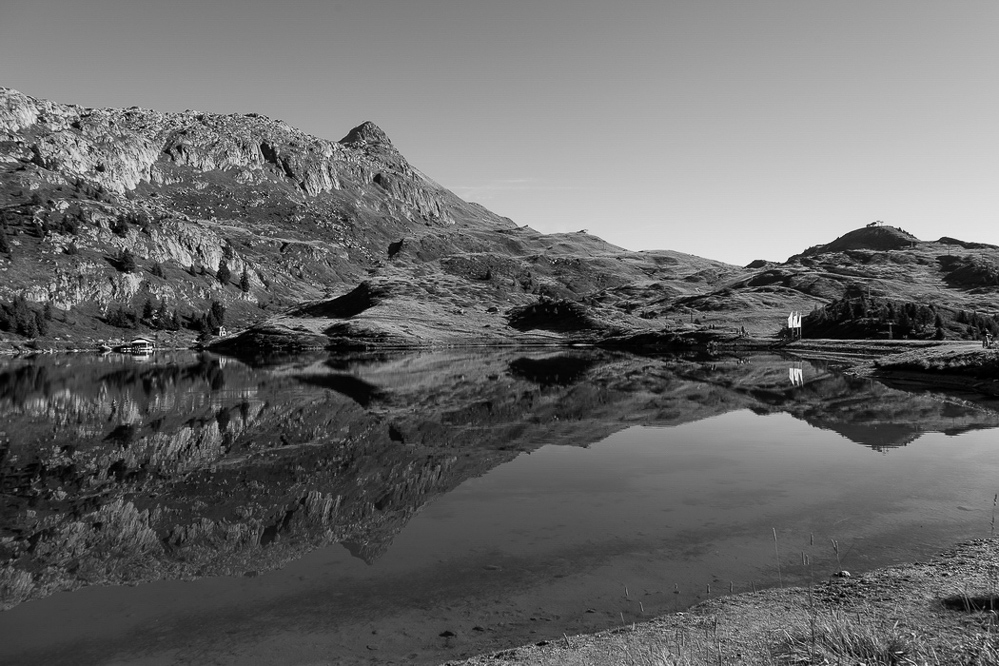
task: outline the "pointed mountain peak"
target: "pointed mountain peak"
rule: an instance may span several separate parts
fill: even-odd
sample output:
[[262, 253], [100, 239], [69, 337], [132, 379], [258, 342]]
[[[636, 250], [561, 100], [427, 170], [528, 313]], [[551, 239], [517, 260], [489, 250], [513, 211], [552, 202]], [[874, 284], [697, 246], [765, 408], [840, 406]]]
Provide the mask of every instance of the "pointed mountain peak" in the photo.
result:
[[363, 146], [367, 145], [387, 147], [393, 147], [391, 142], [386, 134], [376, 125], [369, 121], [367, 121], [352, 129], [344, 138], [339, 141], [340, 144], [354, 146]]

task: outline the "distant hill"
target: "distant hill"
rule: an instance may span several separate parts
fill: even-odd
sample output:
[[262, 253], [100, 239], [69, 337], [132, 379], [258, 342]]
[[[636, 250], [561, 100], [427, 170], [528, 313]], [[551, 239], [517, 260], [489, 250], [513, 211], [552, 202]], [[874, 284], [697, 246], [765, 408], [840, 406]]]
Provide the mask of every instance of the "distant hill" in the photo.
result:
[[877, 250], [881, 251], [896, 250], [912, 247], [920, 243], [919, 239], [900, 228], [888, 226], [868, 226], [854, 230], [825, 245], [815, 246], [792, 258], [804, 257], [850, 250]]
[[768, 318], [779, 329], [781, 312], [799, 311], [805, 316], [805, 337], [868, 338], [901, 337], [977, 339], [987, 330], [999, 333], [999, 247], [944, 237], [937, 241], [922, 241], [902, 229], [886, 226], [868, 226], [850, 232], [829, 243], [814, 246], [782, 263], [754, 262], [743, 275], [716, 283], [708, 293], [677, 299], [675, 307], [716, 313], [719, 317], [734, 320], [752, 311]]
[[[789, 311], [809, 312], [861, 297], [939, 307], [945, 337], [973, 337], [983, 324], [962, 321], [999, 312], [999, 247], [944, 237], [935, 242], [922, 241], [896, 227], [877, 225], [854, 230], [827, 244], [814, 246], [782, 263], [758, 261], [744, 268], [668, 250], [631, 252], [584, 232], [545, 235], [462, 200], [413, 167], [374, 123], [361, 123], [338, 141], [318, 138], [259, 114], [165, 113], [143, 109], [94, 109], [54, 103], [0, 87], [0, 347], [90, 347], [105, 339], [156, 337], [160, 344], [187, 345], [220, 333], [246, 330], [233, 347], [292, 347], [553, 343], [700, 330], [776, 335]], [[829, 330], [830, 335], [881, 335], [883, 321]], [[936, 334], [923, 328], [913, 335]]]

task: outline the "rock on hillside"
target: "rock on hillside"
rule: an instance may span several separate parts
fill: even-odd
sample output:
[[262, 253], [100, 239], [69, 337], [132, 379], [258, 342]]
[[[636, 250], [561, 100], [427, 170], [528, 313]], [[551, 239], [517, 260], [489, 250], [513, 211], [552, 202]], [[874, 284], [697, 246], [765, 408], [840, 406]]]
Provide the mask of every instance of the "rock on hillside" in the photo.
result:
[[[545, 235], [462, 200], [412, 167], [379, 127], [363, 122], [337, 141], [318, 138], [259, 114], [166, 113], [141, 109], [92, 109], [40, 100], [5, 88], [0, 93], [0, 346], [20, 346], [35, 336], [63, 346], [86, 346], [100, 339], [145, 335], [182, 345], [220, 330], [255, 327], [229, 347], [280, 347], [558, 343], [681, 333], [700, 328], [773, 336], [791, 311], [807, 312], [862, 295], [945, 308], [944, 337], [970, 337], [967, 313], [999, 311], [999, 247], [947, 238], [926, 243], [893, 226], [867, 226], [779, 263], [758, 261], [741, 268], [672, 251], [631, 252], [581, 232]], [[570, 326], [558, 312], [585, 310]], [[520, 317], [526, 307], [544, 316]], [[863, 325], [849, 331], [880, 330]]]
[[[123, 308], [138, 316], [146, 299], [179, 311], [181, 325], [192, 325], [213, 299], [228, 306], [231, 322], [251, 321], [304, 298], [316, 298], [362, 276], [385, 254], [387, 245], [415, 229], [476, 227], [509, 230], [514, 224], [480, 207], [463, 201], [410, 166], [380, 129], [366, 122], [338, 142], [312, 137], [283, 123], [254, 114], [161, 113], [142, 109], [91, 109], [39, 100], [9, 89], [0, 89], [0, 268], [5, 278], [0, 286], [0, 302], [10, 303], [18, 296], [59, 309], [53, 327], [59, 333], [76, 324], [100, 337], [133, 333], [101, 325], [109, 311]], [[124, 271], [120, 257], [128, 252], [135, 266]], [[216, 279], [224, 263], [227, 280]]]
[[9, 89], [0, 89], [0, 128], [14, 157], [29, 155], [32, 163], [48, 171], [80, 177], [120, 195], [144, 185], [163, 186], [190, 181], [193, 175], [221, 171], [243, 185], [279, 184], [310, 196], [343, 190], [377, 199], [397, 215], [450, 225], [472, 209], [410, 166], [380, 129], [369, 121], [352, 130], [340, 143], [309, 136], [281, 121], [254, 114], [163, 113], [132, 107], [128, 109], [91, 109], [39, 100]]
[[[639, 309], [626, 289], [643, 284], [661, 298], [697, 293], [736, 268], [676, 253], [639, 253], [624, 251], [584, 232], [545, 236], [458, 198], [411, 166], [380, 128], [369, 122], [354, 128], [338, 142], [319, 138], [258, 114], [166, 113], [142, 109], [92, 109], [37, 99], [13, 90], [0, 89], [0, 300], [0, 331], [16, 343], [32, 336], [75, 339], [155, 334], [182, 340], [221, 323], [206, 317], [212, 302], [220, 304], [230, 328], [270, 320], [268, 331], [301, 317], [282, 314], [295, 305], [343, 296], [368, 279], [385, 284], [384, 308], [363, 314], [370, 321], [347, 325], [369, 339], [388, 336], [407, 345], [519, 336], [505, 325], [504, 311], [540, 298], [593, 299], [626, 324], [647, 326], [655, 311]], [[309, 335], [322, 334], [337, 322], [291, 322]], [[406, 329], [406, 318], [424, 326]]]

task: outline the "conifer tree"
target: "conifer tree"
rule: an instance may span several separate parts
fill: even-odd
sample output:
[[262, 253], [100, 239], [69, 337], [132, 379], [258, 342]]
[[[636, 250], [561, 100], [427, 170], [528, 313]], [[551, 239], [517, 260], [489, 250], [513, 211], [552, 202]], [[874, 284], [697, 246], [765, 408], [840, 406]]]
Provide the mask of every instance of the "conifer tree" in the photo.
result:
[[151, 297], [147, 297], [144, 303], [142, 312], [141, 319], [146, 322], [150, 322], [153, 318], [154, 310], [154, 305]]
[[158, 328], [169, 328], [170, 318], [170, 314], [165, 300], [161, 302], [154, 315], [154, 320]]
[[228, 284], [231, 277], [231, 272], [226, 261], [224, 260], [220, 262], [219, 267], [216, 274], [216, 277], [221, 284], [224, 285]]
[[116, 235], [123, 238], [127, 237], [129, 229], [128, 221], [126, 215], [120, 215], [111, 223], [111, 231]]
[[44, 336], [48, 334], [49, 325], [42, 311], [33, 311], [33, 317], [35, 326], [34, 326], [37, 336]]
[[211, 302], [210, 313], [210, 319], [213, 329], [223, 326], [225, 321], [226, 308], [223, 304], [214, 300]]
[[127, 247], [120, 252], [117, 262], [119, 270], [122, 272], [130, 273], [135, 271], [137, 267], [136, 261], [133, 253]]
[[14, 325], [14, 330], [19, 334], [28, 337], [34, 337], [38, 336], [37, 323], [33, 312], [24, 296], [20, 295], [14, 298], [12, 306], [12, 317]]

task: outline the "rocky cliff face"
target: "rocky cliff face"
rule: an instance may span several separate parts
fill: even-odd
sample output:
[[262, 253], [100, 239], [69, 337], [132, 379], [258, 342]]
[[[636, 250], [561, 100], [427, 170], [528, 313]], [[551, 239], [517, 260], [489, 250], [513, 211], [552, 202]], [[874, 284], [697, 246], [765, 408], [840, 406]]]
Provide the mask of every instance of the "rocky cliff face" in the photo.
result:
[[145, 183], [160, 186], [182, 182], [192, 173], [222, 172], [242, 184], [280, 183], [290, 185], [310, 197], [343, 189], [364, 197], [374, 184], [389, 194], [387, 203], [399, 214], [435, 223], [452, 224], [463, 203], [411, 167], [379, 128], [369, 121], [354, 129], [339, 143], [310, 136], [284, 123], [255, 114], [162, 113], [132, 107], [128, 109], [91, 109], [39, 100], [10, 89], [0, 89], [0, 129], [9, 145], [7, 160], [29, 157], [33, 163], [49, 172], [81, 178], [122, 195]]
[[[870, 298], [940, 305], [944, 337], [973, 337], [959, 312], [995, 311], [999, 302], [999, 248], [947, 238], [925, 243], [897, 228], [882, 226], [859, 229], [779, 264], [763, 262], [740, 268], [671, 251], [629, 252], [584, 232], [544, 235], [461, 200], [411, 166], [377, 125], [363, 122], [337, 141], [318, 138], [257, 114], [165, 113], [141, 109], [89, 109], [37, 99], [7, 88], [0, 91], [0, 347], [22, 346], [34, 336], [60, 346], [90, 346], [98, 339], [156, 335], [175, 344], [189, 344], [198, 333], [218, 333], [219, 317], [208, 317], [213, 302], [230, 330], [260, 325], [236, 346], [449, 345], [472, 343], [549, 343], [703, 328], [774, 336], [790, 311], [808, 312], [864, 292]], [[510, 325], [526, 307], [586, 311], [572, 326], [559, 317], [542, 317], [529, 327]], [[358, 290], [377, 290], [379, 299], [347, 314], [315, 314]]]
[[[521, 336], [504, 321], [505, 310], [543, 298], [591, 299], [594, 306], [609, 305], [606, 316], [648, 327], [623, 287], [641, 282], [670, 283], [664, 293], [687, 294], [704, 289], [705, 280], [691, 275], [725, 275], [735, 268], [675, 253], [633, 253], [612, 246], [584, 233], [544, 236], [459, 199], [411, 166], [380, 128], [366, 121], [337, 142], [310, 136], [284, 123], [255, 114], [165, 113], [142, 109], [92, 109], [40, 100], [7, 88], [0, 93], [0, 305], [24, 296], [38, 314], [46, 303], [56, 310], [43, 337], [67, 339], [117, 337], [156, 333], [173, 338], [192, 337], [213, 300], [227, 307], [227, 322], [239, 326], [265, 320], [293, 305], [348, 293], [366, 279], [382, 280], [395, 303], [346, 325], [351, 335], [386, 337], [405, 343], [445, 341], [450, 330], [461, 330], [460, 338]], [[177, 311], [180, 332], [140, 313], [146, 301]], [[35, 332], [12, 322], [16, 314], [0, 310], [0, 334], [16, 344]], [[383, 326], [410, 316], [429, 326], [418, 332]], [[111, 316], [122, 310], [133, 319]]]
[[[464, 202], [411, 167], [380, 129], [369, 122], [355, 128], [340, 142], [319, 139], [257, 114], [162, 113], [139, 109], [89, 109], [37, 99], [9, 89], [0, 89], [0, 235], [0, 269], [5, 275], [0, 300], [9, 302], [19, 296], [69, 312], [81, 307], [80, 319], [104, 316], [111, 306], [137, 309], [149, 298], [195, 313], [215, 299], [226, 304], [239, 319], [262, 317], [255, 306], [278, 306], [321, 295], [363, 275], [390, 242], [410, 228], [447, 228], [459, 223], [505, 228], [511, 223]], [[127, 251], [135, 259], [136, 267], [124, 270], [113, 261]], [[223, 264], [231, 278], [213, 281]]]

